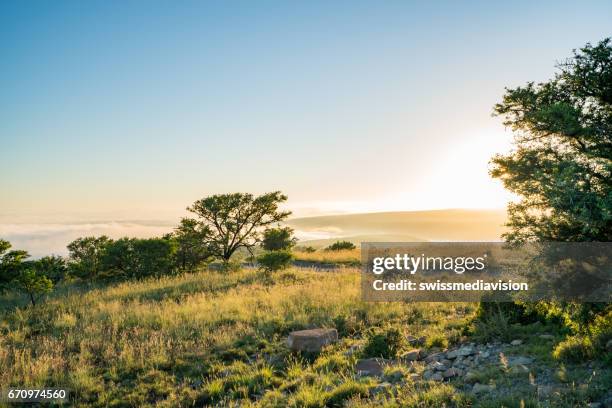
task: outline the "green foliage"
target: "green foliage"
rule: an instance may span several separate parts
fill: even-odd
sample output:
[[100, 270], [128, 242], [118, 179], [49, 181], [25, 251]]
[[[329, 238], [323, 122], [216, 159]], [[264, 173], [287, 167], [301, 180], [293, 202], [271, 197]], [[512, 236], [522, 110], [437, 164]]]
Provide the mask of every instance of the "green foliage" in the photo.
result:
[[101, 257], [101, 268], [102, 272], [99, 276], [112, 277], [136, 278], [138, 279], [150, 276], [162, 276], [172, 274], [174, 271], [175, 247], [172, 241], [166, 239], [160, 238], [139, 239], [133, 238], [122, 238], [115, 241], [110, 241], [105, 247]]
[[293, 256], [290, 251], [286, 250], [277, 250], [273, 251], [267, 251], [263, 253], [257, 257], [257, 261], [263, 270], [267, 272], [273, 272], [285, 269], [290, 266], [293, 260]]
[[262, 245], [263, 249], [268, 251], [289, 250], [296, 245], [297, 239], [293, 237], [293, 229], [289, 227], [279, 227], [277, 228], [269, 228], [265, 230], [263, 234]]
[[286, 196], [277, 191], [256, 197], [251, 194], [241, 193], [215, 195], [204, 198], [195, 202], [188, 210], [196, 215], [199, 219], [192, 221], [200, 224], [202, 230], [208, 228], [210, 232], [208, 238], [209, 248], [212, 255], [227, 261], [239, 248], [244, 248], [250, 252], [261, 240], [261, 230], [269, 226], [284, 220], [292, 213], [288, 211], [280, 211], [278, 205], [286, 201]]
[[509, 231], [505, 236], [509, 242], [516, 243], [527, 241], [612, 241], [612, 185], [609, 181], [612, 177], [612, 45], [607, 39], [594, 46], [589, 44], [575, 53], [572, 59], [559, 67], [560, 71], [552, 80], [539, 84], [529, 83], [525, 86], [507, 90], [502, 102], [495, 106], [495, 113], [504, 117], [506, 125], [517, 131], [514, 151], [507, 155], [498, 155], [493, 158], [492, 176], [501, 179], [505, 187], [521, 197], [521, 202], [509, 206]]
[[18, 250], [10, 250], [11, 244], [7, 241], [0, 239], [0, 291], [8, 289], [11, 283], [24, 268], [24, 261], [30, 256], [26, 251]]
[[210, 245], [208, 241], [211, 235], [210, 227], [192, 219], [187, 218], [183, 218], [171, 237], [176, 242], [177, 246], [176, 254], [178, 267], [183, 270], [193, 270], [200, 265], [210, 260], [212, 255]]
[[558, 359], [571, 362], [579, 362], [599, 356], [603, 356], [606, 360], [608, 364], [612, 364], [612, 357], [607, 349], [607, 343], [612, 340], [612, 309], [609, 308], [608, 313], [596, 316], [588, 326], [584, 330], [577, 334], [569, 337], [565, 340], [557, 345], [553, 352], [553, 356]]
[[351, 250], [355, 249], [356, 247], [352, 242], [348, 241], [336, 241], [336, 242], [327, 247], [326, 250], [332, 251]]
[[52, 255], [43, 257], [31, 263], [33, 268], [39, 273], [47, 277], [55, 284], [66, 279], [68, 274], [68, 267], [65, 259], [59, 256]]
[[70, 273], [78, 277], [86, 279], [92, 279], [98, 277], [102, 270], [102, 259], [105, 249], [112, 241], [106, 236], [88, 237], [79, 238], [69, 244], [67, 247], [69, 251], [69, 263]]
[[391, 326], [381, 329], [371, 329], [367, 336], [367, 341], [363, 351], [364, 357], [379, 357], [391, 359], [396, 357], [406, 346], [407, 342], [404, 335], [401, 330], [396, 327]]
[[17, 289], [27, 294], [33, 306], [35, 305], [37, 300], [43, 295], [52, 291], [53, 287], [53, 283], [49, 278], [33, 269], [29, 268], [21, 271], [13, 281], [13, 283]]

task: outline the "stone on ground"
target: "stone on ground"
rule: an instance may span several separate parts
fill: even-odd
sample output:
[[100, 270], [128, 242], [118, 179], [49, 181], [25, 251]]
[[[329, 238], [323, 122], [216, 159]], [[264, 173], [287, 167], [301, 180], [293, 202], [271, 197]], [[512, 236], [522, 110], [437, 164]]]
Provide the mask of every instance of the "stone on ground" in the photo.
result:
[[319, 352], [325, 346], [338, 340], [338, 334], [335, 328], [331, 329], [318, 328], [306, 330], [296, 331], [290, 333], [287, 340], [287, 344], [290, 349], [295, 351], [312, 352]]
[[358, 361], [355, 367], [356, 372], [361, 375], [368, 376], [382, 376], [384, 369], [384, 367], [390, 364], [391, 361], [380, 358], [370, 358], [368, 359], [363, 359]]

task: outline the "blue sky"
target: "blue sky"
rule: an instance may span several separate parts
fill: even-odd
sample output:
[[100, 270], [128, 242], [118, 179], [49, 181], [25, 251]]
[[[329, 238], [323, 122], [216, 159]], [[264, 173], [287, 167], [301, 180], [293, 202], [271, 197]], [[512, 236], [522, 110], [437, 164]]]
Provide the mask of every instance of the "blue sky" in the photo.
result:
[[500, 100], [504, 87], [551, 78], [555, 63], [571, 55], [571, 49], [612, 36], [612, 4], [608, 2], [424, 2], [398, 1], [373, 2], [170, 1], [3, 1], [0, 8], [0, 223], [30, 219], [174, 219], [193, 201], [208, 194], [237, 191], [262, 192], [280, 189], [290, 196], [289, 206], [298, 214], [464, 207], [502, 207], [510, 197], [487, 174], [487, 162], [492, 153], [508, 150], [511, 136], [491, 114], [493, 104]]

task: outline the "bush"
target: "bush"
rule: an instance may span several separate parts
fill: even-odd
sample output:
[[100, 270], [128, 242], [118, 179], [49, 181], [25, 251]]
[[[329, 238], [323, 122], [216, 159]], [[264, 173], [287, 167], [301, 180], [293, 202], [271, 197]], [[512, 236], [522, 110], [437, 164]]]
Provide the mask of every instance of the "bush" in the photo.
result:
[[352, 242], [348, 241], [336, 241], [336, 242], [326, 248], [326, 250], [333, 251], [347, 250], [351, 250], [356, 249], [356, 247]]
[[257, 260], [263, 270], [267, 272], [273, 272], [285, 269], [290, 266], [293, 259], [293, 255], [289, 251], [285, 250], [280, 250], [278, 251], [267, 251], [257, 257]]
[[364, 357], [380, 357], [389, 359], [394, 358], [406, 347], [406, 340], [401, 330], [395, 327], [389, 327], [384, 329], [374, 329], [368, 334], [367, 342], [363, 350]]
[[297, 239], [293, 237], [293, 229], [289, 227], [285, 227], [283, 228], [270, 228], [265, 230], [263, 234], [262, 245], [263, 249], [269, 251], [290, 250], [296, 243]]

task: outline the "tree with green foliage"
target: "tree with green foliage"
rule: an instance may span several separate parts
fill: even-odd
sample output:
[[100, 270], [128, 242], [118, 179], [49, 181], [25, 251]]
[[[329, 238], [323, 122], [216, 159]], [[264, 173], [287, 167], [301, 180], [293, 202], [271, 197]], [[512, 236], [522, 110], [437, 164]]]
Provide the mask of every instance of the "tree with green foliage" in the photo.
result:
[[330, 251], [351, 250], [356, 249], [356, 247], [352, 242], [348, 241], [336, 241], [336, 242], [327, 247], [326, 250]]
[[11, 244], [7, 241], [0, 239], [0, 291], [8, 289], [10, 287], [10, 283], [15, 279], [24, 267], [24, 263], [29, 256], [28, 252], [21, 250], [11, 250]]
[[174, 273], [175, 257], [176, 247], [172, 241], [162, 238], [150, 238], [146, 239], [132, 238], [125, 237], [117, 240], [111, 241], [106, 244], [100, 260], [100, 271], [97, 277], [139, 279], [146, 277], [153, 276], [158, 277]]
[[574, 53], [574, 57], [559, 66], [559, 71], [551, 81], [507, 89], [502, 102], [495, 106], [495, 114], [502, 116], [505, 124], [515, 131], [514, 150], [508, 154], [494, 156], [491, 176], [501, 179], [506, 188], [521, 197], [521, 201], [508, 205], [509, 230], [505, 235], [506, 240], [512, 243], [531, 241], [570, 241], [574, 242], [595, 241], [607, 242], [612, 241], [612, 48], [609, 38], [594, 46], [589, 44]]
[[68, 270], [66, 261], [63, 257], [55, 255], [46, 256], [31, 262], [31, 266], [39, 273], [47, 277], [55, 284], [67, 278]]
[[12, 282], [17, 289], [27, 294], [33, 307], [40, 298], [40, 297], [47, 293], [51, 292], [53, 288], [53, 283], [48, 277], [32, 268], [28, 268], [19, 272], [16, 278]]
[[269, 228], [264, 231], [263, 235], [262, 244], [262, 248], [267, 251], [290, 250], [295, 246], [297, 242], [297, 238], [293, 237], [294, 230], [289, 227], [279, 227], [275, 228]]
[[211, 249], [208, 240], [212, 232], [209, 226], [195, 220], [187, 218], [183, 218], [179, 225], [169, 237], [175, 241], [177, 245], [176, 254], [178, 267], [182, 270], [192, 270], [201, 264], [207, 261], [211, 258]]
[[102, 257], [106, 248], [112, 240], [105, 235], [98, 237], [87, 237], [79, 238], [70, 243], [67, 247], [69, 251], [69, 264], [70, 272], [77, 277], [86, 278], [95, 278], [100, 274]]
[[[507, 89], [502, 101], [494, 107], [495, 114], [504, 117], [504, 124], [515, 131], [514, 148], [510, 153], [493, 157], [491, 175], [501, 180], [506, 188], [519, 196], [521, 201], [508, 205], [508, 231], [504, 236], [508, 243], [519, 245], [526, 242], [612, 242], [612, 44], [608, 38], [595, 45], [588, 44], [574, 53], [573, 57], [558, 65], [559, 71], [550, 81], [536, 84], [532, 82], [516, 88]], [[534, 308], [550, 316], [556, 314], [560, 319], [573, 325], [585, 327], [597, 316], [610, 310], [610, 303], [539, 302]], [[553, 277], [570, 286], [589, 280], [583, 274]]]
[[199, 223], [201, 229], [208, 228], [210, 233], [206, 240], [212, 255], [228, 262], [233, 254], [241, 248], [246, 249], [252, 256], [252, 250], [261, 240], [262, 230], [269, 226], [282, 221], [290, 215], [291, 211], [283, 211], [279, 209], [279, 205], [287, 200], [286, 196], [277, 191], [255, 197], [251, 194], [245, 193], [222, 194], [210, 196], [197, 201], [187, 209], [198, 217], [195, 221]]
[[294, 258], [292, 254], [289, 250], [275, 250], [271, 251], [266, 251], [261, 254], [257, 257], [257, 261], [259, 264], [261, 269], [268, 273], [274, 272], [288, 268], [291, 264]]

